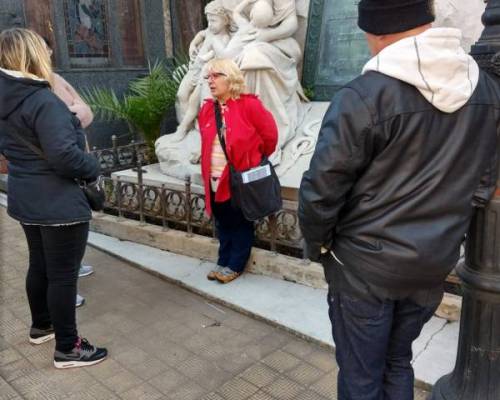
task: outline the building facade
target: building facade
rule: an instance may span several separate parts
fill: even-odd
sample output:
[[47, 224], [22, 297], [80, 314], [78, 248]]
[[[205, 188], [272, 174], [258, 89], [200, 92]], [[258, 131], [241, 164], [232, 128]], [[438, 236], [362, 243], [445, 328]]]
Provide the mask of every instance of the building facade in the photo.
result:
[[[120, 93], [124, 91], [130, 80], [147, 72], [148, 62], [172, 57], [171, 43], [166, 44], [170, 35], [166, 35], [162, 0], [0, 0], [0, 29], [18, 26], [30, 28], [47, 38], [53, 48], [53, 59], [55, 70], [79, 90], [93, 86], [110, 87]], [[103, 147], [110, 147], [110, 136], [114, 134], [121, 136], [127, 134], [127, 127], [120, 123], [103, 123], [96, 121], [88, 131], [90, 146]], [[125, 142], [130, 139], [123, 136], [121, 142]]]

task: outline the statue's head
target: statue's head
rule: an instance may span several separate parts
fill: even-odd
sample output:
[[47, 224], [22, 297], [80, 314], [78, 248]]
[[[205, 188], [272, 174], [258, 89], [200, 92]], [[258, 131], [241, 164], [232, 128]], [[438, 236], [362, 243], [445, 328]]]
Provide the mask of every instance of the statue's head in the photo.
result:
[[257, 0], [254, 4], [250, 12], [250, 20], [253, 25], [258, 28], [265, 28], [271, 25], [274, 15], [273, 5], [272, 4], [272, 0]]
[[214, 34], [218, 34], [225, 31], [228, 31], [230, 24], [230, 20], [226, 10], [221, 0], [215, 0], [207, 4], [205, 8], [205, 13], [207, 17], [208, 27], [210, 31]]

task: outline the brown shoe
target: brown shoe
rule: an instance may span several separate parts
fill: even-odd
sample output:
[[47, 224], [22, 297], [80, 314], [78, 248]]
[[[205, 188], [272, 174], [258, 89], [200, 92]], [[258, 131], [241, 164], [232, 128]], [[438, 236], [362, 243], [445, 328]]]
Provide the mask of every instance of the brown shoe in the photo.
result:
[[221, 270], [221, 271], [216, 273], [215, 275], [217, 280], [221, 283], [225, 284], [230, 282], [237, 278], [242, 274], [234, 271], [229, 268], [230, 267], [226, 267]]
[[224, 267], [219, 265], [216, 265], [214, 269], [210, 271], [207, 275], [207, 279], [212, 281], [217, 279], [216, 274], [224, 269]]

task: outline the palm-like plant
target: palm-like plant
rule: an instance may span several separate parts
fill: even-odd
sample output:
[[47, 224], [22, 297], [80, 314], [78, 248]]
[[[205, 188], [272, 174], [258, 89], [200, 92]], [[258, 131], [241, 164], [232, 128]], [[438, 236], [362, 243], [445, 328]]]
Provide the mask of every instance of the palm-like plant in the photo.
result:
[[95, 87], [83, 92], [83, 97], [98, 118], [104, 121], [123, 120], [127, 122], [130, 128], [140, 133], [151, 149], [151, 156], [154, 156], [154, 143], [160, 135], [160, 129], [162, 121], [167, 111], [174, 107], [177, 92], [182, 79], [187, 71], [187, 65], [176, 60], [171, 66], [167, 67], [164, 63], [156, 62], [153, 66], [149, 65], [149, 72], [146, 76], [130, 81], [128, 88], [128, 93], [120, 100], [113, 90]]

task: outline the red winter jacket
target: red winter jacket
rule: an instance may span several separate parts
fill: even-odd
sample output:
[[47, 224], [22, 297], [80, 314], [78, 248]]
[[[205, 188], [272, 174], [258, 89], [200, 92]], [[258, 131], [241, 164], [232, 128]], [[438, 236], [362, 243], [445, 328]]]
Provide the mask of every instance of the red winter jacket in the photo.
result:
[[[226, 102], [227, 108], [224, 114], [226, 126], [226, 149], [231, 162], [237, 171], [244, 171], [259, 165], [263, 156], [270, 156], [274, 151], [277, 143], [278, 135], [277, 126], [271, 113], [265, 109], [261, 101], [255, 95], [245, 94], [238, 99], [231, 99]], [[210, 174], [212, 145], [217, 133], [213, 99], [207, 99], [200, 110], [198, 117], [201, 139], [201, 169], [205, 190], [207, 214], [211, 215], [210, 192]], [[221, 177], [215, 197], [216, 202], [226, 201], [231, 198], [229, 175], [229, 167], [226, 165]]]

